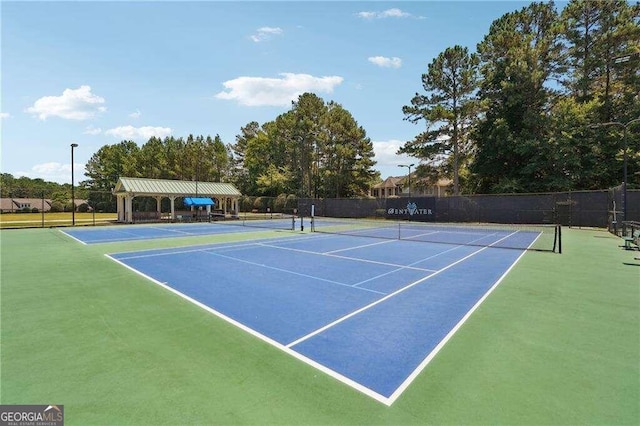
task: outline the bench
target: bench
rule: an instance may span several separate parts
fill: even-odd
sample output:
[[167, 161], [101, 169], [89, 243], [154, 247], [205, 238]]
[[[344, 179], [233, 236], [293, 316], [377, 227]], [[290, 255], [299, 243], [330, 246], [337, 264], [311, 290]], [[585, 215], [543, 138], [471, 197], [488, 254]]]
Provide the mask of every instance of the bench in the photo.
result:
[[215, 221], [219, 220], [223, 220], [225, 219], [225, 215], [224, 213], [216, 212], [212, 212], [210, 215], [210, 220]]
[[635, 231], [634, 231], [632, 235], [623, 237], [624, 244], [624, 248], [628, 250], [634, 249], [636, 248], [640, 248], [640, 229]]

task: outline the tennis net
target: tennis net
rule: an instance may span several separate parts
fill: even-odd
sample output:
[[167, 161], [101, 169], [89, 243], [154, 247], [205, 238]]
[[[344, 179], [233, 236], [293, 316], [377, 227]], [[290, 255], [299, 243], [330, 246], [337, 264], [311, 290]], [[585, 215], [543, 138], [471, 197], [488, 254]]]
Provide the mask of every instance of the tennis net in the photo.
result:
[[449, 223], [450, 224], [400, 221], [355, 219], [312, 217], [312, 231], [316, 232], [388, 239], [396, 239], [414, 241], [485, 247], [484, 246], [513, 249], [556, 252], [561, 253], [561, 230], [560, 225], [521, 225]]
[[282, 213], [242, 213], [239, 215], [231, 219], [214, 222], [220, 224], [272, 229], [289, 230], [295, 230], [296, 222], [299, 219], [294, 215]]

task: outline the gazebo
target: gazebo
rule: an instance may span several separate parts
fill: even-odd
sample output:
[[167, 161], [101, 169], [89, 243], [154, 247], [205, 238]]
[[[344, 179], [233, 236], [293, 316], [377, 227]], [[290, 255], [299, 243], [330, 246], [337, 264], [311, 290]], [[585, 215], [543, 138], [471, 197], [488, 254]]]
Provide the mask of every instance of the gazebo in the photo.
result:
[[[163, 198], [169, 198], [171, 207], [170, 218], [176, 221], [175, 199], [180, 198], [189, 198], [191, 202], [185, 203], [194, 206], [206, 206], [208, 214], [213, 204], [220, 213], [225, 215], [229, 213], [234, 214], [238, 212], [238, 201], [241, 195], [240, 191], [233, 185], [228, 183], [172, 180], [164, 179], [156, 179], [120, 177], [113, 191], [117, 199], [118, 222], [133, 223], [140, 219], [161, 219], [161, 202]], [[133, 201], [134, 197], [151, 197], [156, 199], [157, 209], [152, 215], [144, 218], [133, 211]], [[208, 198], [212, 199], [210, 203], [204, 200]]]

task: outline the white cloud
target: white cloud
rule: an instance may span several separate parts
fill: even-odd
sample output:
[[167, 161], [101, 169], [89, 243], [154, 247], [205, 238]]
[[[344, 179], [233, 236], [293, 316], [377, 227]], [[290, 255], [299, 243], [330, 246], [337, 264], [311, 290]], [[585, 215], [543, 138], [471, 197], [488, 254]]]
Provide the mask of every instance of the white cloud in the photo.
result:
[[375, 155], [376, 164], [375, 168], [383, 172], [384, 178], [390, 175], [398, 176], [406, 174], [406, 169], [404, 172], [397, 167], [398, 164], [416, 163], [417, 165], [418, 160], [405, 154], [399, 155], [397, 153], [398, 149], [404, 145], [404, 142], [399, 140], [392, 139], [387, 141], [374, 141], [372, 142]]
[[[34, 165], [29, 172], [19, 171], [12, 174], [18, 177], [22, 176], [34, 179], [40, 178], [46, 181], [51, 181], [61, 183], [71, 183], [71, 165], [54, 162], [52, 162]], [[84, 179], [85, 173], [85, 164], [74, 163], [74, 179], [76, 184]]]
[[26, 112], [37, 115], [39, 119], [44, 120], [51, 116], [76, 120], [84, 120], [94, 117], [97, 113], [106, 111], [106, 107], [102, 106], [105, 102], [104, 98], [91, 93], [91, 87], [87, 85], [83, 85], [76, 89], [64, 89], [62, 96], [45, 96], [35, 101], [34, 105], [26, 109]]
[[364, 11], [357, 14], [358, 17], [369, 20], [377, 19], [392, 18], [404, 18], [413, 17], [410, 13], [402, 11], [401, 9], [396, 8], [392, 8], [380, 12], [370, 11]]
[[4, 112], [0, 112], [0, 119], [4, 119], [11, 118], [11, 115], [8, 113]]
[[172, 129], [167, 127], [159, 127], [145, 126], [136, 128], [130, 125], [126, 126], [122, 126], [107, 130], [105, 134], [117, 137], [117, 138], [129, 140], [139, 140], [146, 141], [152, 137], [164, 138], [172, 133]]
[[250, 36], [250, 39], [256, 43], [268, 40], [273, 36], [277, 35], [281, 35], [284, 31], [278, 27], [261, 27], [256, 30], [256, 33]]
[[132, 118], [136, 119], [140, 117], [142, 114], [138, 109], [130, 114], [129, 113], [129, 117]]
[[70, 176], [71, 170], [71, 164], [63, 164], [55, 162], [50, 162], [36, 165], [32, 167], [32, 171], [37, 173], [41, 175], [52, 175], [69, 174]]
[[343, 78], [339, 76], [329, 76], [317, 77], [306, 74], [281, 73], [282, 78], [248, 77], [239, 77], [222, 83], [226, 90], [215, 95], [217, 99], [234, 100], [245, 106], [286, 106], [306, 92], [332, 93], [335, 87], [343, 82]]
[[382, 56], [376, 56], [374, 57], [369, 57], [367, 60], [381, 67], [394, 68], [400, 68], [402, 64], [402, 60], [396, 56], [391, 58]]
[[82, 133], [84, 134], [93, 135], [97, 135], [101, 133], [102, 131], [102, 129], [100, 128], [96, 128], [91, 125], [90, 125], [86, 127], [84, 132]]

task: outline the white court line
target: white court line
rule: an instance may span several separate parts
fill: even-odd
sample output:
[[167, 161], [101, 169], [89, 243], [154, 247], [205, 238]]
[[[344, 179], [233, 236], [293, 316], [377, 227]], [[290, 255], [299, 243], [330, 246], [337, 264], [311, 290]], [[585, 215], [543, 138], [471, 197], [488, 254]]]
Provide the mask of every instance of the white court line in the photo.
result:
[[181, 234], [191, 235], [195, 235], [194, 234], [193, 232], [177, 230], [178, 229], [171, 229], [162, 227], [152, 226], [147, 227], [150, 229], [160, 230], [164, 232], [173, 232]]
[[[502, 280], [526, 252], [523, 252], [511, 266], [488, 292], [454, 328], [436, 348], [412, 373], [390, 397], [385, 396], [313, 360], [291, 349], [292, 344], [284, 345], [194, 299], [171, 287], [166, 283], [160, 282], [113, 257], [107, 254], [104, 255], [124, 267], [143, 277], [216, 316], [265, 342], [270, 344], [291, 356], [313, 367], [360, 392], [389, 407], [393, 404], [410, 384], [420, 373], [445, 343], [488, 295]], [[458, 263], [490, 247], [486, 246], [455, 263]], [[493, 243], [495, 244], [519, 232], [517, 231]], [[529, 247], [535, 244], [534, 240]], [[448, 250], [454, 250], [462, 246]]]
[[516, 260], [495, 283], [476, 303], [450, 331], [427, 356], [419, 365], [396, 390], [389, 398], [391, 404], [406, 390], [406, 389], [424, 369], [437, 354], [480, 305], [489, 295], [502, 281], [511, 270], [525, 253], [527, 251], [524, 251]]
[[[403, 269], [410, 269], [408, 268], [416, 264], [432, 259], [441, 255], [448, 252], [464, 247], [463, 244], [455, 247], [428, 257], [419, 260], [410, 264], [405, 267], [400, 267], [394, 270], [388, 272], [366, 280], [360, 282], [353, 285], [354, 286], [358, 286], [365, 283], [392, 273], [399, 271]], [[434, 269], [430, 272], [436, 272]]]
[[[425, 268], [409, 267], [409, 266], [385, 262], [371, 260], [353, 257], [336, 255], [319, 252], [312, 251], [272, 245], [260, 243], [257, 244], [267, 247], [291, 251], [310, 254], [314, 255], [331, 257], [341, 259], [373, 264], [385, 266], [389, 266], [399, 268], [403, 268], [415, 270], [425, 272], [434, 272], [434, 270]], [[390, 242], [399, 240], [389, 240]]]
[[428, 232], [419, 234], [416, 235], [403, 238], [401, 239], [406, 240], [410, 240], [414, 238], [422, 237], [423, 236], [437, 234], [442, 232], [440, 231], [430, 231], [432, 232]]
[[[523, 250], [521, 254], [493, 285], [474, 305], [449, 332], [416, 368], [392, 394], [388, 399], [389, 405], [393, 404], [399, 397], [417, 377], [444, 346], [475, 311], [495, 289], [499, 285], [525, 254], [527, 250]], [[531, 243], [527, 249], [531, 248], [540, 235], [540, 233]], [[520, 231], [515, 231], [512, 235]]]
[[229, 256], [224, 255], [216, 252], [206, 251], [205, 253], [216, 256], [252, 265], [274, 270], [307, 278], [314, 280], [325, 282], [342, 286], [350, 288], [354, 288], [358, 290], [370, 292], [382, 295], [387, 295], [385, 293], [370, 289], [353, 287], [352, 285], [343, 283], [336, 281], [330, 280], [315, 276], [301, 273], [289, 270], [267, 265], [249, 261]]
[[169, 286], [167, 283], [163, 283], [110, 256], [105, 254], [105, 256], [122, 266], [145, 278], [184, 299], [225, 321], [235, 326], [253, 336], [281, 350], [291, 356], [313, 367], [343, 383], [387, 406], [391, 405], [388, 398], [337, 372], [297, 352], [253, 329], [194, 299]]
[[[242, 243], [231, 245], [226, 245], [222, 247], [211, 247], [210, 244], [204, 247], [189, 249], [178, 249], [174, 250], [168, 249], [165, 251], [162, 249], [158, 249], [163, 251], [159, 253], [151, 253], [121, 257], [120, 260], [125, 260], [143, 258], [157, 257], [162, 256], [168, 256], [180, 254], [201, 252], [205, 252], [216, 249], [233, 248], [239, 248], [255, 246], [255, 243], [251, 242], [252, 243]], [[144, 250], [143, 253], [153, 250]]]
[[[211, 236], [223, 234], [227, 234], [224, 230], [232, 230], [242, 229], [237, 226], [227, 225], [220, 225], [220, 227], [225, 226], [225, 228], [221, 231], [203, 233], [194, 231], [184, 231], [173, 229], [166, 229], [165, 227], [175, 226], [170, 224], [167, 224], [163, 226], [141, 226], [137, 229], [153, 229], [167, 232], [167, 234], [150, 237], [129, 232], [114, 226], [107, 228], [113, 231], [117, 234], [131, 235], [134, 238], [108, 238], [91, 241], [88, 243], [92, 244], [118, 242], [128, 242], [134, 240], [150, 240], [170, 238], [175, 237], [170, 233], [172, 232], [189, 236]], [[256, 232], [262, 232], [261, 229], [256, 228]], [[200, 227], [204, 228], [207, 224], [204, 224]], [[89, 233], [92, 231], [88, 230], [85, 232]]]
[[[210, 243], [186, 246], [189, 247], [200, 247], [198, 248], [175, 248], [175, 250], [167, 249], [148, 249], [129, 252], [124, 252], [112, 253], [115, 254], [140, 253], [140, 252], [148, 254], [135, 255], [119, 258], [122, 259], [128, 259], [141, 258], [179, 254], [206, 251], [218, 249], [230, 249], [254, 246], [257, 246], [257, 240], [244, 241], [246, 242], [240, 241], [235, 243], [231, 242], [226, 243], [222, 242], [218, 243]], [[297, 238], [273, 239], [268, 239], [265, 241], [280, 242], [287, 242], [291, 240], [300, 241], [314, 237], [299, 237]], [[162, 250], [162, 252], [154, 253], [146, 253], [150, 251], [157, 251]]]
[[[95, 240], [88, 242], [92, 244], [115, 242], [129, 242], [133, 240], [150, 240], [154, 239], [163, 238], [163, 237], [151, 237], [142, 236], [138, 234], [127, 232], [121, 229], [115, 229], [111, 228], [114, 232], [118, 234], [131, 235], [133, 238], [122, 237], [118, 238], [111, 238]], [[85, 231], [89, 233], [93, 231]]]
[[72, 235], [67, 233], [67, 232], [60, 230], [59, 232], [63, 233], [63, 234], [72, 239], [84, 245], [87, 245], [87, 243], [77, 238]]
[[340, 252], [345, 251], [353, 250], [378, 245], [385, 244], [398, 240], [392, 239], [388, 240], [374, 243], [366, 244], [358, 246], [345, 248], [341, 249], [324, 252], [322, 253], [325, 254], [332, 254]]
[[[445, 271], [458, 264], [483, 251], [491, 247], [492, 246], [487, 246], [475, 251], [468, 255], [427, 276], [422, 278], [383, 297], [336, 320], [290, 343], [285, 346], [290, 348], [345, 321], [350, 318], [367, 310], [413, 287]], [[517, 233], [519, 231], [516, 231], [493, 243], [495, 244]]]

